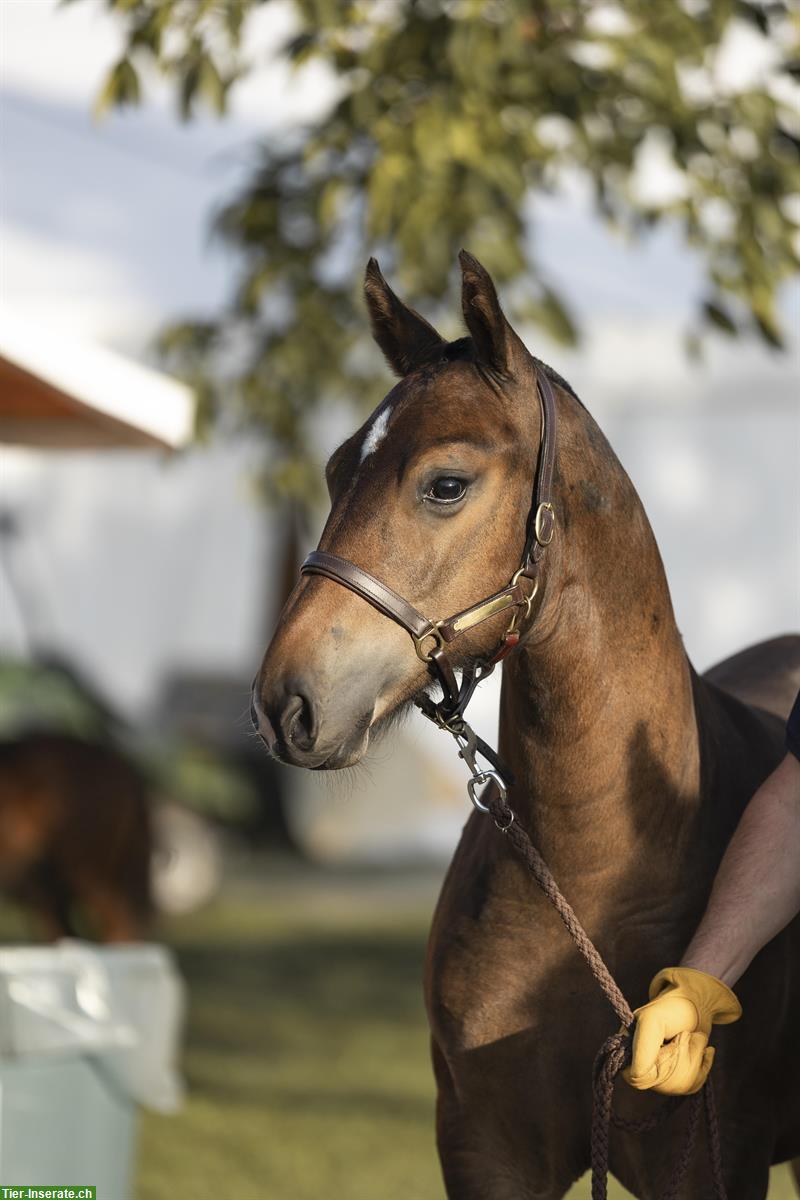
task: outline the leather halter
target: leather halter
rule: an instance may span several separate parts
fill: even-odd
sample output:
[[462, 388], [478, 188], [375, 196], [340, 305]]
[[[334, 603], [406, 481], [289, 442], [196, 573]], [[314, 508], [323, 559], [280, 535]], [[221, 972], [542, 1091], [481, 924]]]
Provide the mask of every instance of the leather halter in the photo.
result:
[[[436, 705], [426, 695], [416, 701], [424, 714], [458, 738], [462, 738], [464, 728], [463, 713], [479, 682], [490, 674], [496, 665], [519, 641], [518, 625], [520, 609], [524, 608], [524, 619], [530, 615], [533, 600], [538, 589], [541, 560], [555, 533], [555, 514], [552, 498], [556, 437], [556, 407], [551, 384], [543, 370], [535, 368], [542, 418], [542, 433], [521, 565], [506, 587], [446, 619], [430, 620], [389, 586], [349, 560], [318, 550], [310, 552], [301, 568], [301, 573], [321, 575], [348, 588], [407, 631], [413, 640], [416, 652], [442, 687], [443, 699]], [[511, 622], [495, 655], [464, 668], [460, 687], [445, 649], [461, 634], [497, 614], [510, 609], [514, 610]], [[496, 754], [474, 735], [473, 747], [499, 767]]]

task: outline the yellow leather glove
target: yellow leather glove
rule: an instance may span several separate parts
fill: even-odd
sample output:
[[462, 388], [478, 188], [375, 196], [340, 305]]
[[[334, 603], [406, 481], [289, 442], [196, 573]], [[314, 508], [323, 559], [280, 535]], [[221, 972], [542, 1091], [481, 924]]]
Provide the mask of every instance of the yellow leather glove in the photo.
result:
[[650, 1002], [634, 1011], [637, 1019], [634, 1035], [632, 1064], [623, 1073], [630, 1086], [675, 1095], [689, 1095], [701, 1089], [710, 1071], [715, 1051], [707, 1044], [712, 1025], [733, 1023], [741, 1016], [741, 1005], [732, 991], [718, 979], [701, 971], [685, 967], [673, 967], [662, 970], [654, 977], [649, 988]]

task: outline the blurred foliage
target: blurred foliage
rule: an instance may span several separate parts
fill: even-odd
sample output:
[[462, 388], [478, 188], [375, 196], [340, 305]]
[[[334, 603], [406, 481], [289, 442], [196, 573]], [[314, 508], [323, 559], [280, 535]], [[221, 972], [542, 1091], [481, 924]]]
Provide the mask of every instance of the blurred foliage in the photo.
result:
[[[218, 232], [242, 257], [236, 298], [217, 321], [177, 325], [162, 338], [167, 359], [199, 388], [205, 421], [224, 415], [266, 433], [275, 450], [267, 474], [270, 492], [306, 499], [317, 476], [310, 462], [309, 421], [325, 402], [375, 400], [378, 356], [364, 353], [365, 323], [352, 266], [375, 250], [411, 299], [433, 316], [443, 308], [458, 247], [467, 245], [506, 287], [511, 313], [567, 343], [578, 336], [569, 304], [536, 262], [536, 198], [577, 173], [589, 187], [600, 218], [630, 237], [669, 218], [705, 265], [707, 284], [691, 334], [694, 341], [709, 327], [731, 336], [754, 331], [773, 347], [783, 340], [775, 303], [778, 288], [797, 268], [800, 131], [794, 82], [800, 74], [800, 11], [779, 0], [470, 0], [293, 0], [297, 29], [282, 51], [294, 64], [322, 63], [335, 80], [336, 100], [300, 137], [263, 147], [256, 175], [218, 218]], [[138, 101], [142, 69], [156, 64], [174, 84], [184, 117], [203, 104], [223, 113], [230, 90], [246, 71], [270, 67], [247, 63], [247, 20], [254, 10], [276, 0], [105, 0], [123, 24], [126, 45], [98, 100], [101, 108]], [[758, 88], [723, 86], [716, 71], [722, 46], [743, 27], [768, 43], [775, 59], [769, 80]], [[644, 148], [656, 145], [671, 163], [672, 184], [656, 198], [638, 187], [637, 165]]]
[[66, 664], [55, 659], [36, 662], [8, 659], [0, 661], [0, 740], [10, 741], [30, 730], [52, 730], [88, 740], [105, 742], [117, 736], [121, 730], [121, 724], [104, 701], [78, 673]]
[[0, 741], [11, 741], [33, 730], [61, 733], [93, 742], [113, 744], [143, 771], [153, 792], [162, 798], [181, 803], [199, 815], [228, 826], [244, 828], [251, 824], [258, 811], [258, 799], [252, 779], [220, 750], [175, 736], [146, 738], [127, 727], [86, 678], [70, 664], [54, 658], [38, 661], [0, 660]]
[[236, 764], [229, 762], [222, 753], [206, 745], [199, 745], [190, 741], [178, 740], [157, 746], [148, 759], [149, 774], [160, 795], [183, 804], [205, 818], [233, 828], [249, 826], [257, 816], [259, 803], [254, 784]]

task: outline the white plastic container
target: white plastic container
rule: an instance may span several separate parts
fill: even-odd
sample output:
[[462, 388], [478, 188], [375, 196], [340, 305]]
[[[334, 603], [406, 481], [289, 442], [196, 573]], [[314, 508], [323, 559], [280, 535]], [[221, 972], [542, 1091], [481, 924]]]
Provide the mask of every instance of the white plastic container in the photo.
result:
[[184, 1012], [184, 989], [171, 956], [164, 947], [148, 944], [100, 946], [69, 940], [50, 947], [0, 948], [0, 1185], [94, 1185], [99, 1200], [128, 1200], [132, 1193], [137, 1108], [140, 1104], [161, 1112], [175, 1112], [182, 1100], [182, 1086], [176, 1063]]

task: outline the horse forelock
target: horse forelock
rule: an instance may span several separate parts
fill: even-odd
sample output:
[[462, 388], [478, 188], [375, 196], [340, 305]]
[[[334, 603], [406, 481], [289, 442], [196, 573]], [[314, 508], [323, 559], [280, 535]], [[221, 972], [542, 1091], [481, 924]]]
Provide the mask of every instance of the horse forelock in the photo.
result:
[[[420, 369], [423, 374], [430, 378], [451, 363], [456, 362], [474, 362], [478, 361], [475, 345], [471, 336], [465, 336], [442, 345], [441, 359], [428, 364]], [[532, 356], [535, 366], [544, 373], [550, 382], [568, 394], [583, 407], [583, 403], [575, 390], [567, 380], [548, 364], [536, 357]]]
[[[466, 336], [442, 344], [441, 357], [421, 366], [399, 381], [383, 398], [366, 421], [332, 456], [329, 468], [338, 460], [348, 459], [353, 483], [360, 467], [390, 438], [395, 421], [410, 403], [414, 403], [431, 387], [442, 381], [452, 367], [457, 364], [475, 364], [479, 361], [472, 337]], [[583, 408], [585, 407], [574, 389], [558, 372], [538, 358], [532, 358], [537, 368], [544, 373], [551, 383], [565, 392]], [[463, 391], [454, 403], [462, 404], [464, 396]]]

